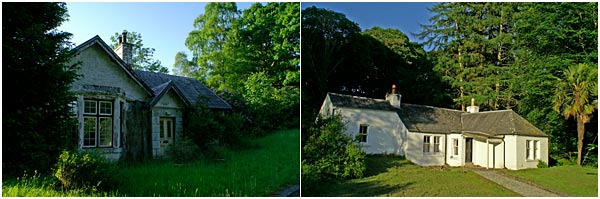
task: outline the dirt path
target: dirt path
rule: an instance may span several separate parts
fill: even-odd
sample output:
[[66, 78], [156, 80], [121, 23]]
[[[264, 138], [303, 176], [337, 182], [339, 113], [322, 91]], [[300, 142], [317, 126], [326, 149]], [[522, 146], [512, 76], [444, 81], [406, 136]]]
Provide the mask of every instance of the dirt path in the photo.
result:
[[560, 197], [566, 195], [560, 195], [541, 188], [539, 186], [535, 186], [529, 183], [523, 182], [511, 177], [506, 176], [505, 174], [501, 174], [499, 171], [491, 170], [477, 169], [473, 169], [473, 171], [481, 176], [502, 186], [519, 194], [523, 196], [530, 197]]

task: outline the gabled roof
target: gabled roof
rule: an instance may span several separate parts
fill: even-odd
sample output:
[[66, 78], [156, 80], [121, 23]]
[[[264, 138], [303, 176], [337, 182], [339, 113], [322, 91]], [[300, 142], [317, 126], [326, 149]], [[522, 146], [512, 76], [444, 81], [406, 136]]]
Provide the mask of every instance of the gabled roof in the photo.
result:
[[463, 131], [477, 132], [481, 132], [493, 135], [517, 135], [540, 136], [547, 136], [546, 134], [520, 116], [512, 110], [501, 110], [499, 111], [492, 111], [473, 113], [463, 113], [462, 116]]
[[476, 113], [467, 113], [457, 110], [436, 107], [430, 106], [401, 103], [400, 108], [393, 107], [387, 100], [361, 97], [332, 93], [328, 93], [329, 98], [334, 107], [347, 108], [367, 109], [396, 112], [408, 130], [412, 132], [435, 133], [450, 133], [467, 132], [482, 133], [493, 136], [496, 135], [519, 135], [542, 136], [548, 136], [512, 110], [482, 112]]
[[130, 66], [121, 59], [103, 40], [97, 35], [92, 38], [81, 44], [71, 50], [72, 56], [74, 56], [78, 54], [84, 50], [97, 44], [101, 49], [105, 51], [108, 56], [125, 72], [127, 76], [133, 80], [139, 85], [150, 95], [152, 95], [151, 89], [145, 84], [136, 77], [133, 71]]
[[197, 80], [196, 79], [151, 72], [136, 70], [134, 70], [117, 55], [98, 35], [97, 35], [76, 47], [71, 51], [73, 56], [92, 46], [97, 45], [106, 52], [106, 53], [127, 75], [130, 78], [144, 88], [144, 89], [152, 98], [149, 103], [150, 107], [155, 105], [165, 93], [172, 89], [179, 95], [186, 105], [191, 106], [195, 104], [199, 95], [206, 96], [208, 99], [208, 107], [218, 109], [231, 109], [230, 105]]
[[136, 76], [151, 88], [154, 97], [161, 97], [168, 89], [173, 88], [182, 98], [188, 105], [195, 105], [199, 95], [206, 96], [208, 99], [208, 107], [218, 109], [231, 109], [230, 105], [197, 80], [196, 79], [153, 72], [137, 70], [133, 70]]

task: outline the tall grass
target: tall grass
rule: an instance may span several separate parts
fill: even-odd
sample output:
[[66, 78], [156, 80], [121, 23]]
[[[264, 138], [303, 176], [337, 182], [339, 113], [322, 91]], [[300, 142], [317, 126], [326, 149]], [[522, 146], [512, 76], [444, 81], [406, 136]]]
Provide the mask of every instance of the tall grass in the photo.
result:
[[270, 196], [286, 186], [299, 183], [300, 160], [299, 143], [299, 129], [279, 131], [265, 137], [250, 141], [255, 147], [250, 149], [237, 151], [233, 150], [223, 150], [224, 161], [200, 161], [187, 165], [179, 165], [164, 161], [155, 161], [139, 165], [124, 167], [120, 170], [123, 182], [117, 191], [109, 193], [102, 193], [90, 194], [78, 192], [68, 192], [56, 191], [51, 188], [51, 180], [34, 179], [30, 181], [18, 180], [12, 183], [3, 183], [3, 196], [143, 196], [147, 197], [156, 196]]

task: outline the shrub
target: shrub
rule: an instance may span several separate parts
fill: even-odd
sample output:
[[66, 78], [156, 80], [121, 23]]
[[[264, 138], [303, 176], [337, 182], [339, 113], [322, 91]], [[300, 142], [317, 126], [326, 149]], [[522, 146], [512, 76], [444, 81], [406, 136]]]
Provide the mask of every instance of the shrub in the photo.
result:
[[184, 163], [189, 163], [198, 160], [201, 153], [200, 154], [200, 149], [193, 141], [188, 138], [184, 138], [184, 139], [178, 141], [173, 144], [169, 145], [167, 149], [166, 150], [167, 155], [173, 162], [181, 164]]
[[537, 166], [537, 168], [548, 168], [548, 164], [546, 162], [539, 160]]
[[118, 174], [116, 165], [107, 161], [103, 156], [96, 152], [81, 152], [63, 151], [60, 155], [58, 161], [55, 166], [54, 177], [56, 177], [64, 189], [70, 190], [99, 191], [108, 191], [114, 188], [118, 187], [119, 183], [117, 174]]
[[311, 180], [344, 179], [361, 178], [366, 168], [365, 163], [366, 154], [360, 147], [357, 142], [344, 133], [344, 125], [340, 117], [339, 116], [331, 118], [318, 118], [318, 122], [314, 127], [309, 129], [311, 135], [303, 148], [302, 160], [303, 168], [307, 168], [306, 174], [303, 169], [303, 174]]

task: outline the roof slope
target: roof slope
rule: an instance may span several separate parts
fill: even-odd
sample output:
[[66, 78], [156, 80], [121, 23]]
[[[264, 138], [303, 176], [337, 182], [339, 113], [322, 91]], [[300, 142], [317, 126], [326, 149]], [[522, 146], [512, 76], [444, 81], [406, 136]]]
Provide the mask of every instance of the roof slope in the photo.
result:
[[462, 121], [463, 131], [481, 132], [493, 135], [517, 135], [540, 136], [547, 136], [546, 134], [520, 116], [512, 110], [502, 110], [500, 111], [492, 111], [473, 113], [466, 113], [462, 114]]
[[409, 131], [418, 132], [443, 133], [460, 132], [461, 128], [460, 117], [461, 111], [454, 110], [429, 106], [402, 103], [400, 109], [393, 106], [386, 100], [361, 97], [332, 93], [328, 93], [330, 100], [334, 106], [339, 107], [377, 110], [390, 111], [397, 113]]
[[493, 135], [519, 135], [542, 136], [547, 136], [546, 134], [513, 111], [512, 110], [496, 111], [491, 111], [475, 113], [467, 113], [457, 110], [421, 105], [402, 103], [400, 108], [396, 108], [390, 105], [388, 101], [381, 99], [377, 99], [332, 93], [327, 93], [331, 102], [335, 107], [365, 109], [388, 111], [396, 112], [408, 130], [414, 132], [437, 133], [448, 133], [468, 131], [471, 132], [480, 132]]
[[208, 108], [227, 109], [231, 109], [230, 105], [197, 80], [196, 79], [178, 76], [152, 72], [138, 70], [134, 70], [135, 75], [151, 88], [154, 96], [161, 96], [162, 91], [169, 87], [168, 85], [171, 84], [177, 89], [182, 96], [184, 101], [191, 105], [197, 104], [196, 103], [199, 95], [208, 97]]

